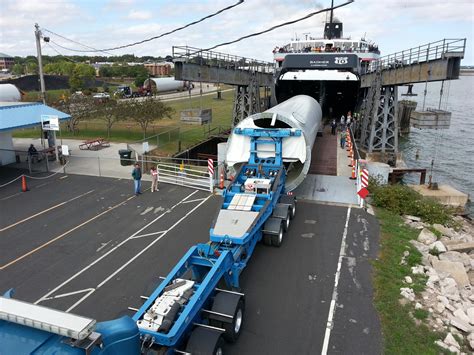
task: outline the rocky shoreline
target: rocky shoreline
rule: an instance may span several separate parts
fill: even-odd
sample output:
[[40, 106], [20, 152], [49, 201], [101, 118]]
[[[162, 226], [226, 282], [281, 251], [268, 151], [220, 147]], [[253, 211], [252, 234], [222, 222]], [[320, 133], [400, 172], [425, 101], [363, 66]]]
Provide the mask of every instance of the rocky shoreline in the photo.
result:
[[[461, 226], [456, 230], [437, 224], [432, 225], [422, 222], [420, 218], [413, 216], [404, 216], [405, 223], [411, 227], [420, 230], [417, 240], [410, 241], [422, 255], [422, 263], [411, 268], [412, 275], [405, 275], [404, 286], [400, 290], [402, 304], [409, 302], [414, 303], [416, 309], [422, 309], [428, 312], [427, 324], [435, 331], [447, 333], [446, 338], [437, 340], [436, 344], [442, 348], [457, 354], [465, 354], [474, 352], [474, 225], [460, 216], [453, 219]], [[413, 278], [426, 280], [425, 290], [417, 295], [412, 288]], [[409, 251], [405, 251], [400, 263], [406, 263], [406, 259], [409, 255]]]

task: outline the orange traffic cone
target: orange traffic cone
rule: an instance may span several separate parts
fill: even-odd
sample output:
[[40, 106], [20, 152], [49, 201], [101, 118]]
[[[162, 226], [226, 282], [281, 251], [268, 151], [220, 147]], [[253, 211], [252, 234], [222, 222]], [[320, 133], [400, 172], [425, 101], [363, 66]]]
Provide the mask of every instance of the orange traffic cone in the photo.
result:
[[354, 167], [355, 165], [354, 159], [352, 157], [350, 164], [347, 166], [351, 167]]
[[224, 175], [222, 171], [221, 172], [220, 177], [220, 181], [219, 188], [222, 189], [224, 188]]
[[27, 186], [26, 179], [25, 175], [22, 175], [22, 184], [21, 188], [22, 192], [30, 191], [29, 190]]
[[352, 169], [351, 177], [348, 179], [354, 180], [356, 179], [355, 172], [355, 166], [353, 166]]

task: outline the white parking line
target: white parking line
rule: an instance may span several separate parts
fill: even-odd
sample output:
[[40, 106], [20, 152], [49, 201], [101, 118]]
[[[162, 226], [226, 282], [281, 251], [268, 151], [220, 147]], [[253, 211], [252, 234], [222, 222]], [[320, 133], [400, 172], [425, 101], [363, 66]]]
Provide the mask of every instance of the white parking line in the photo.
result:
[[320, 355], [326, 355], [328, 351], [329, 342], [332, 328], [333, 328], [333, 321], [337, 299], [338, 294], [337, 289], [339, 281], [342, 261], [345, 256], [346, 243], [346, 239], [348, 228], [348, 224], [350, 217], [351, 207], [348, 207], [347, 214], [341, 244], [337, 269], [335, 276], [334, 287], [327, 321], [326, 328], [322, 350]]
[[91, 190], [87, 192], [79, 195], [75, 197], [60, 203], [28, 217], [22, 220], [16, 222], [8, 226], [1, 229], [0, 228], [0, 232], [2, 232], [13, 227], [25, 222], [31, 219], [50, 211], [54, 209], [64, 205], [75, 200], [85, 196], [95, 191], [96, 190]]
[[[37, 300], [34, 304], [37, 304], [43, 301], [48, 297], [83, 273], [106, 257], [119, 248], [131, 239], [136, 236], [141, 232], [161, 218], [166, 214], [170, 212], [179, 205], [199, 191], [195, 189], [195, 191], [177, 203], [169, 209], [140, 229], [134, 233], [129, 237], [110, 250], [94, 261], [82, 269], [59, 285]], [[164, 234], [159, 237], [160, 239]]]
[[89, 288], [87, 289], [79, 290], [67, 293], [62, 294], [47, 298], [44, 300], [49, 300], [53, 299], [62, 298], [78, 294], [86, 292], [93, 290], [94, 290], [93, 288]]
[[198, 199], [190, 200], [183, 203], [189, 203], [198, 202], [203, 200], [207, 198], [202, 198]]
[[136, 259], [150, 248], [156, 243], [164, 237], [167, 233], [173, 229], [191, 214], [199, 207], [209, 199], [213, 195], [209, 195], [206, 199], [196, 206], [190, 211], [169, 228], [166, 232], [158, 237], [138, 253], [130, 259], [124, 264], [113, 272], [109, 276], [96, 286], [96, 288], [88, 293], [69, 308], [65, 312], [69, 312], [72, 310], [90, 296], [96, 290], [104, 285]]
[[135, 236], [130, 238], [130, 240], [135, 239], [143, 238], [144, 237], [153, 236], [158, 234], [162, 234], [167, 232], [167, 230], [163, 231], [161, 231], [149, 233]]

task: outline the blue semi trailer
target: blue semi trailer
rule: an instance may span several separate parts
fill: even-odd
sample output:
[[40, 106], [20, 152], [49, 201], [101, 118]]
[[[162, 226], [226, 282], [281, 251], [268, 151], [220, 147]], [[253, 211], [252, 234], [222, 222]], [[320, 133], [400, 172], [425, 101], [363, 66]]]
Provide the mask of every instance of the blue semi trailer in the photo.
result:
[[186, 253], [150, 296], [143, 297], [144, 303], [132, 316], [105, 322], [97, 322], [91, 319], [16, 300], [12, 296], [11, 289], [0, 299], [0, 354], [117, 354], [222, 354], [222, 341], [235, 342], [242, 331], [245, 308], [245, 296], [240, 291], [239, 276], [248, 263], [258, 242], [279, 247], [296, 211], [296, 202], [293, 196], [285, 193], [286, 170], [283, 160], [282, 144], [284, 139], [303, 135], [299, 129], [289, 129], [234, 128], [234, 134], [247, 136], [250, 140], [250, 157], [248, 162], [240, 167], [233, 181], [223, 192], [223, 204], [210, 229], [210, 241], [205, 244], [196, 244]]

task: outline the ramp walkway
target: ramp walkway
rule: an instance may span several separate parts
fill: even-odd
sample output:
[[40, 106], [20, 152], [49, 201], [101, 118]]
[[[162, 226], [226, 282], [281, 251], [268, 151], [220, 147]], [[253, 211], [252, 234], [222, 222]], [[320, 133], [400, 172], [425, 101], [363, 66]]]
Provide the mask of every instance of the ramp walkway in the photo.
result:
[[330, 127], [326, 127], [323, 131], [323, 136], [318, 136], [315, 141], [311, 154], [312, 158], [310, 167], [309, 174], [326, 175], [330, 175], [334, 176], [337, 175], [337, 156], [336, 152], [337, 146], [337, 135], [331, 135], [331, 131]]
[[308, 200], [328, 204], [357, 206], [358, 202], [357, 195], [356, 180], [348, 179], [351, 175], [351, 167], [349, 167], [349, 160], [347, 150], [339, 147], [338, 135], [331, 135], [330, 127], [326, 127], [322, 137], [317, 137], [312, 152], [312, 161], [309, 172], [306, 178], [303, 182], [294, 192], [298, 199]]

